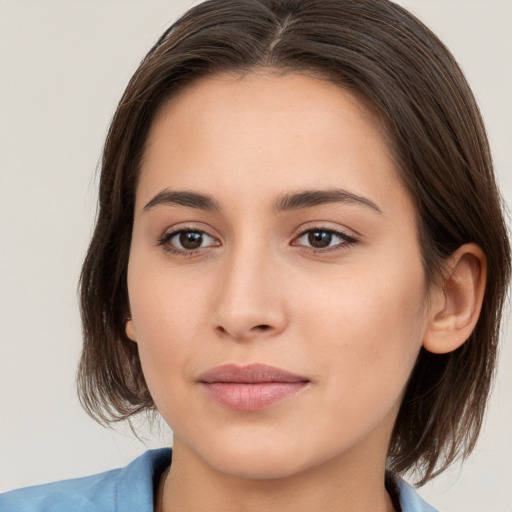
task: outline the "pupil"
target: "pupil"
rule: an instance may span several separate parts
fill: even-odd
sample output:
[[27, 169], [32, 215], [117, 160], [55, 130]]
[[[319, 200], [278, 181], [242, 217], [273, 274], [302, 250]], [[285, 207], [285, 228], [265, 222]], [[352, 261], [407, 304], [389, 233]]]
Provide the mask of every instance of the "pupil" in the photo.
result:
[[332, 234], [328, 232], [324, 231], [313, 231], [308, 234], [308, 240], [311, 246], [318, 248], [322, 248], [327, 247], [330, 245], [332, 238]]
[[187, 249], [196, 249], [200, 247], [202, 243], [203, 239], [203, 235], [199, 233], [189, 232], [182, 232], [180, 235], [180, 242], [183, 247]]

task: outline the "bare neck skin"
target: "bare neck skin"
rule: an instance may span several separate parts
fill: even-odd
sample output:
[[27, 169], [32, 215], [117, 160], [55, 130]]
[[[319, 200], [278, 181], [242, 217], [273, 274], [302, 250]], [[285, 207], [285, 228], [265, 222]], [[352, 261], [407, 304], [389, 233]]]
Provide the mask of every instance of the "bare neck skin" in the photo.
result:
[[[247, 479], [218, 472], [211, 468], [185, 445], [175, 438], [173, 449], [173, 462], [169, 472], [164, 473], [161, 501], [156, 504], [155, 512], [198, 512], [208, 510], [208, 512], [309, 512], [313, 510], [321, 510], [327, 512], [395, 512], [390, 498], [384, 486], [384, 471], [386, 454], [382, 451], [375, 457], [378, 439], [369, 439], [363, 452], [344, 454], [343, 458], [335, 458], [314, 468], [309, 468], [300, 473], [277, 479]], [[366, 457], [373, 453], [372, 459]]]

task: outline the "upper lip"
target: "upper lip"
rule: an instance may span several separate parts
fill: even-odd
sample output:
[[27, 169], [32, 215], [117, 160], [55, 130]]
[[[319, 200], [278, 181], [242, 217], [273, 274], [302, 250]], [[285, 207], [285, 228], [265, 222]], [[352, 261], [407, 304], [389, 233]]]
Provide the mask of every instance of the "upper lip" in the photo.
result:
[[227, 364], [215, 367], [205, 372], [199, 376], [198, 381], [204, 383], [260, 383], [281, 382], [286, 383], [307, 382], [310, 380], [303, 376], [291, 373], [282, 369], [264, 364], [255, 363], [246, 365]]

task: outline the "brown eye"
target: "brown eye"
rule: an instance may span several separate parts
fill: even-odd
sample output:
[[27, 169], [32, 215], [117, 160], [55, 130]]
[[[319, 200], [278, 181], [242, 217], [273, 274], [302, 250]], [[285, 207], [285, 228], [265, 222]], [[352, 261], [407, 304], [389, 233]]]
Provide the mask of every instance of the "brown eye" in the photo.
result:
[[328, 229], [310, 229], [301, 233], [292, 243], [292, 245], [305, 247], [316, 251], [341, 249], [357, 243], [356, 239], [340, 231]]
[[203, 242], [203, 234], [198, 232], [193, 232], [190, 231], [186, 232], [181, 232], [179, 235], [179, 241], [181, 246], [185, 249], [191, 250], [199, 248]]
[[220, 245], [219, 241], [210, 235], [200, 230], [183, 229], [164, 234], [161, 239], [159, 239], [158, 244], [164, 247], [167, 251], [175, 253], [192, 253], [201, 249]]
[[320, 230], [317, 230], [308, 232], [308, 241], [311, 246], [315, 248], [323, 248], [328, 247], [331, 243], [333, 237], [331, 232]]

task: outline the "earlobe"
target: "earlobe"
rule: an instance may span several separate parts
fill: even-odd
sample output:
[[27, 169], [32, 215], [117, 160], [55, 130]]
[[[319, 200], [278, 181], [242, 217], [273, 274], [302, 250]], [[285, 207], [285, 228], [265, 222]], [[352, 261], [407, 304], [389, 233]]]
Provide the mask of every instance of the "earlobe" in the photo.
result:
[[423, 342], [424, 348], [433, 353], [447, 353], [457, 349], [468, 339], [475, 327], [479, 317], [485, 291], [487, 266], [485, 254], [477, 244], [465, 244], [458, 249], [450, 259], [447, 274], [444, 280], [444, 288], [439, 290], [437, 298], [432, 301], [431, 313]]
[[131, 318], [127, 318], [125, 326], [125, 330], [127, 337], [131, 340], [135, 342], [137, 341], [136, 338], [134, 326], [133, 321]]

